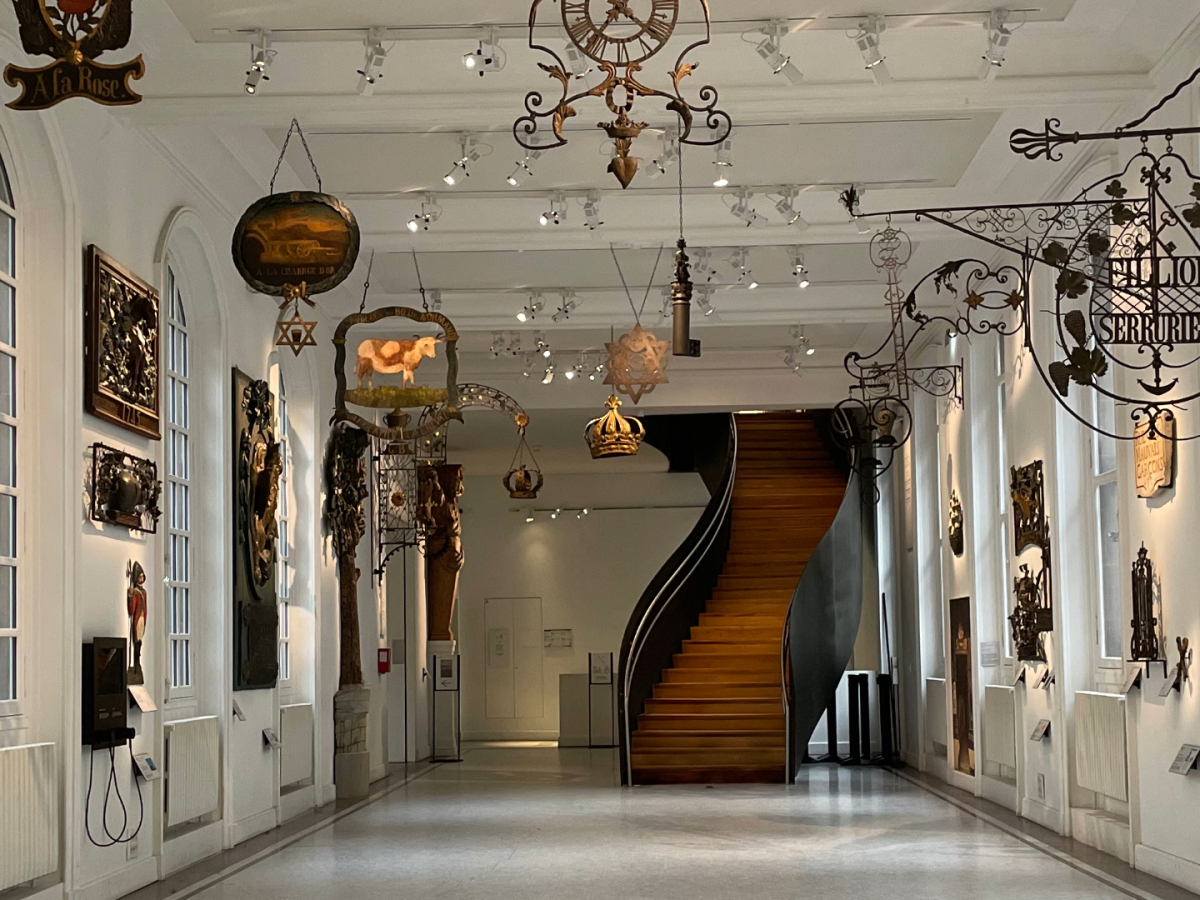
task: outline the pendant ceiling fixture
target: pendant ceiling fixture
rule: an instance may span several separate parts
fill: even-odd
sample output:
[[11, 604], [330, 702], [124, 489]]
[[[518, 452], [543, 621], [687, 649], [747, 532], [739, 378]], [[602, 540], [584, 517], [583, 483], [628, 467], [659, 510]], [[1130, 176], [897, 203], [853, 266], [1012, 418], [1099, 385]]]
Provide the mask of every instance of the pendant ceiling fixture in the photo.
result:
[[[913, 214], [1019, 255], [1012, 298], [1018, 326], [1034, 367], [1062, 408], [1088, 428], [1118, 440], [1172, 439], [1178, 411], [1200, 398], [1194, 378], [1184, 373], [1200, 363], [1200, 177], [1172, 143], [1180, 136], [1200, 134], [1200, 127], [1141, 129], [1144, 123], [1200, 75], [1200, 68], [1141, 117], [1112, 132], [1086, 134], [1061, 132], [1059, 120], [1049, 118], [1040, 132], [1017, 128], [1010, 136], [1010, 149], [1029, 160], [1062, 161], [1064, 147], [1134, 139], [1141, 145], [1119, 172], [1105, 176], [1064, 202], [905, 210], [874, 215]], [[1080, 388], [1094, 391], [1129, 410], [1132, 428], [1103, 427], [1067, 401], [1071, 392]], [[1053, 271], [1053, 328], [1047, 336], [1034, 329], [1029, 286], [1033, 269], [1040, 264]], [[1177, 440], [1200, 439], [1199, 428]]]
[[645, 436], [645, 427], [639, 419], [625, 417], [618, 411], [623, 402], [613, 393], [606, 402], [607, 413], [589, 422], [584, 435], [593, 459], [636, 455]]
[[[644, 64], [666, 47], [679, 21], [681, 0], [561, 0], [561, 23], [569, 41], [567, 55], [576, 59], [580, 54], [597, 64], [602, 80], [594, 86], [571, 94], [574, 67], [568, 67], [558, 53], [538, 41], [534, 30], [549, 27], [549, 22], [538, 22], [538, 12], [544, 0], [533, 0], [529, 15], [529, 47], [547, 54], [553, 61], [538, 66], [561, 85], [561, 97], [550, 107], [540, 91], [530, 91], [525, 97], [525, 113], [514, 122], [513, 133], [518, 143], [528, 151], [542, 151], [567, 144], [563, 124], [578, 113], [573, 105], [584, 98], [602, 98], [614, 119], [597, 124], [613, 142], [616, 151], [608, 167], [625, 189], [638, 171], [639, 158], [630, 155], [632, 143], [649, 125], [632, 117], [638, 97], [658, 97], [666, 101], [665, 107], [679, 117], [679, 142], [697, 145], [721, 144], [733, 129], [729, 114], [716, 108], [718, 96], [712, 85], [700, 88], [698, 104], [693, 104], [681, 93], [681, 83], [699, 64], [684, 59], [692, 51], [711, 42], [711, 21], [707, 0], [691, 0], [703, 15], [703, 36], [684, 48], [669, 74], [672, 84], [670, 92], [651, 87], [638, 80]], [[703, 139], [692, 135], [695, 114], [699, 114], [706, 130]], [[549, 118], [553, 138], [540, 139], [540, 123]]]
[[605, 344], [608, 353], [607, 372], [604, 383], [614, 388], [616, 392], [630, 397], [634, 404], [639, 403], [642, 396], [653, 391], [657, 385], [668, 383], [666, 371], [670, 358], [668, 351], [671, 345], [669, 341], [661, 341], [641, 326], [640, 319], [654, 281], [663, 250], [661, 246], [640, 308], [634, 305], [622, 268], [614, 248], [610, 246], [610, 251], [635, 318], [635, 327], [619, 339]]
[[[317, 323], [302, 318], [302, 303], [313, 309], [312, 295], [326, 292], [341, 284], [355, 266], [360, 246], [359, 228], [352, 212], [335, 197], [322, 193], [322, 183], [300, 125], [294, 118], [285, 139], [270, 184], [270, 194], [250, 205], [237, 224], [232, 241], [232, 257], [237, 270], [249, 286], [257, 292], [282, 298], [276, 345], [289, 348], [298, 356], [304, 347], [317, 346], [313, 333]], [[319, 190], [275, 193], [275, 183], [293, 132], [300, 137]]]
[[519, 430], [520, 440], [509, 470], [502, 481], [512, 499], [535, 499], [543, 484], [544, 479], [526, 439], [526, 428], [529, 422], [528, 415], [522, 412], [516, 419]]

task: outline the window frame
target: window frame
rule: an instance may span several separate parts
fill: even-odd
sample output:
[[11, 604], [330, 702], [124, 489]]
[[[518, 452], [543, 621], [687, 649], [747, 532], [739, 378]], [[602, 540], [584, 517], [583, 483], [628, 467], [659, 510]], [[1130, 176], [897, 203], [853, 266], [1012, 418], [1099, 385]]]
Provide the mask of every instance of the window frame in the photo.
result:
[[[194, 590], [194, 548], [193, 513], [194, 505], [193, 426], [191, 402], [191, 374], [192, 356], [185, 300], [174, 263], [168, 259], [166, 269], [166, 348], [164, 369], [167, 389], [164, 393], [164, 423], [163, 462], [166, 524], [163, 553], [165, 575], [163, 600], [166, 643], [165, 690], [168, 701], [190, 700], [197, 696], [195, 653], [196, 636], [194, 610], [192, 602]], [[178, 436], [184, 437], [184, 463], [182, 476], [172, 466]], [[177, 647], [182, 643], [187, 680], [176, 684], [177, 664]], [[181, 541], [184, 545], [182, 569], [185, 578], [176, 577], [181, 567], [174, 555]], [[184, 412], [181, 424], [177, 410], [179, 385], [184, 386], [183, 397]], [[182, 525], [176, 515], [177, 496], [184, 496]], [[184, 591], [182, 607], [178, 606], [178, 591]], [[176, 340], [180, 334], [183, 340], [177, 345]], [[181, 620], [184, 628], [176, 628]]]
[[[1122, 523], [1119, 472], [1119, 443], [1089, 429], [1088, 452], [1088, 474], [1091, 540], [1091, 557], [1090, 576], [1094, 600], [1092, 645], [1094, 649], [1097, 670], [1124, 669], [1124, 620], [1120, 558], [1120, 536]], [[1105, 583], [1103, 543], [1105, 539], [1101, 517], [1100, 491], [1106, 485], [1113, 485], [1117, 526], [1114, 542], [1117, 546], [1118, 567], [1114, 573], [1117, 604], [1116, 615], [1121, 644], [1117, 656], [1106, 656], [1105, 651]], [[1089, 412], [1091, 423], [1102, 427], [1100, 404], [1106, 400], [1113, 405], [1112, 423], [1115, 427], [1115, 402], [1096, 391], [1092, 391]], [[1112, 468], [1101, 472], [1101, 441], [1109, 440], [1113, 443]]]
[[[0, 564], [11, 567], [15, 584], [12, 597], [12, 627], [0, 629], [0, 639], [12, 639], [11, 672], [15, 685], [11, 698], [0, 700], [0, 719], [23, 716], [26, 688], [28, 631], [22, 636], [23, 616], [26, 606], [23, 602], [23, 580], [19, 574], [22, 537], [22, 521], [23, 507], [19, 499], [19, 482], [22, 458], [19, 419], [21, 401], [19, 387], [23, 380], [16, 332], [19, 285], [21, 242], [20, 224], [13, 188], [4, 159], [0, 154], [0, 176], [3, 192], [0, 196], [0, 212], [13, 220], [9, 262], [11, 274], [0, 269], [0, 282], [10, 289], [12, 298], [12, 344], [0, 343], [0, 356], [12, 358], [12, 415], [0, 413], [0, 422], [13, 428], [12, 464], [13, 486], [0, 484], [0, 494], [13, 497], [12, 536], [14, 557], [0, 557]], [[5, 202], [5, 195], [13, 202]]]
[[994, 385], [997, 407], [996, 412], [999, 526], [1002, 548], [1000, 553], [1002, 610], [1001, 630], [1003, 635], [1003, 663], [1007, 666], [1015, 666], [1016, 655], [1009, 618], [1013, 610], [1015, 599], [1012, 583], [1013, 559], [1011, 555], [1012, 539], [1012, 505], [1010, 491], [1011, 478], [1009, 465], [1008, 440], [1009, 369], [1004, 336], [997, 334]]
[[291, 431], [285, 380], [280, 366], [276, 365], [273, 372], [274, 390], [274, 408], [277, 439], [280, 444], [281, 466], [278, 489], [277, 522], [277, 571], [276, 576], [277, 604], [279, 613], [278, 642], [279, 671], [277, 684], [280, 691], [289, 691], [292, 685], [291, 627], [290, 615], [292, 599], [291, 592], [294, 576], [294, 568], [291, 561], [291, 552], [294, 535], [291, 512], [295, 503], [291, 492], [292, 470]]

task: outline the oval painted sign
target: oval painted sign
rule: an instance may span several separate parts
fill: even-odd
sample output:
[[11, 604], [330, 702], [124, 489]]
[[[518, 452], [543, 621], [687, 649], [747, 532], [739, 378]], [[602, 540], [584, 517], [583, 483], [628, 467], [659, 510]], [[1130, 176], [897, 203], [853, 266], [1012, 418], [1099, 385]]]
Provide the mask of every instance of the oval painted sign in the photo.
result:
[[257, 201], [246, 210], [235, 229], [232, 244], [233, 261], [240, 275], [255, 290], [268, 295], [282, 296], [287, 286], [297, 287], [303, 282], [309, 295], [326, 292], [340, 284], [352, 271], [358, 255], [360, 243], [359, 228], [351, 211], [335, 197], [316, 192], [295, 191], [269, 195]]

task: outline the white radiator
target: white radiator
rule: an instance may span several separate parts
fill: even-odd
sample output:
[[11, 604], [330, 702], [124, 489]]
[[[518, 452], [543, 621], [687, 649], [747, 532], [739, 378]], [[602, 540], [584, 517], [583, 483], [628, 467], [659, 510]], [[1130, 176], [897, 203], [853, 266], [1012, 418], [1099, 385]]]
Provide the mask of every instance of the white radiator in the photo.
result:
[[295, 704], [280, 707], [280, 733], [282, 744], [280, 756], [280, 784], [281, 788], [307, 781], [313, 778], [313, 743], [314, 725], [313, 708], [311, 704]]
[[947, 746], [946, 699], [946, 681], [942, 678], [926, 678], [926, 737], [929, 742]]
[[1127, 768], [1126, 745], [1125, 700], [1123, 695], [1091, 692], [1075, 692], [1076, 749], [1076, 766], [1080, 786], [1120, 801], [1127, 801]]
[[166, 824], [169, 828], [215, 811], [219, 805], [219, 749], [220, 731], [217, 717], [200, 717], [165, 724], [166, 751]]
[[1003, 685], [986, 685], [984, 692], [984, 739], [986, 760], [1012, 769], [1016, 768], [1015, 709], [1015, 691], [1012, 687]]
[[47, 743], [0, 749], [0, 891], [57, 871], [59, 842], [59, 792], [55, 744]]

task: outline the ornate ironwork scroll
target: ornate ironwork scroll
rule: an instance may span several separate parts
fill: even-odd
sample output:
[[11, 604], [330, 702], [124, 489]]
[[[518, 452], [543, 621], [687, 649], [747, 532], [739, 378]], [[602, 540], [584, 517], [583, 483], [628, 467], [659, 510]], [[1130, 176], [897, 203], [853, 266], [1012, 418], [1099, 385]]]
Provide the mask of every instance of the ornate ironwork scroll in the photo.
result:
[[161, 512], [158, 506], [161, 490], [156, 462], [96, 442], [92, 447], [90, 518], [96, 522], [118, 524], [135, 531], [155, 534]]
[[[1043, 131], [1015, 130], [1009, 139], [1012, 151], [1028, 159], [1061, 160], [1063, 146], [1109, 140], [1138, 140], [1141, 146], [1121, 171], [1093, 183], [1065, 202], [903, 210], [875, 214], [892, 216], [910, 213], [1019, 255], [1026, 285], [1034, 265], [1046, 265], [1054, 271], [1054, 332], [1049, 342], [1034, 335], [1029, 312], [1030, 296], [1025, 291], [1022, 333], [1035, 367], [1062, 407], [1084, 425], [1117, 440], [1133, 440], [1139, 428], [1151, 438], [1167, 435], [1179, 411], [1200, 397], [1193, 380], [1179, 377], [1200, 359], [1200, 177], [1173, 147], [1173, 140], [1183, 134], [1200, 134], [1200, 128], [1136, 130], [1147, 116], [1109, 133], [1065, 133], [1056, 119], [1046, 120]], [[1091, 389], [1128, 408], [1134, 428], [1107, 428], [1066, 402], [1072, 389]], [[1200, 430], [1178, 437], [1179, 441], [1200, 439]], [[1123, 370], [1125, 378], [1111, 378], [1114, 369]], [[1177, 88], [1155, 110], [1179, 93]]]
[[1132, 587], [1133, 609], [1131, 649], [1131, 661], [1142, 662], [1163, 662], [1165, 677], [1166, 663], [1159, 635], [1159, 622], [1154, 613], [1154, 577], [1153, 564], [1143, 543], [1132, 567]]
[[[711, 41], [711, 19], [707, 0], [694, 0], [703, 15], [704, 35], [683, 49], [669, 73], [673, 87], [667, 91], [645, 85], [639, 78], [644, 63], [663, 49], [673, 33], [679, 17], [680, 0], [608, 0], [604, 22], [593, 21], [590, 7], [605, 5], [584, 0], [561, 0], [562, 25], [570, 42], [567, 53], [587, 57], [596, 63], [602, 80], [594, 86], [572, 93], [572, 73], [559, 54], [535, 37], [541, 0], [533, 0], [529, 16], [528, 48], [547, 54], [553, 62], [538, 65], [562, 89], [559, 97], [551, 106], [540, 91], [530, 91], [525, 98], [525, 113], [513, 123], [513, 136], [524, 149], [541, 151], [565, 145], [564, 124], [577, 114], [575, 104], [588, 97], [602, 98], [614, 119], [597, 125], [614, 143], [616, 152], [608, 168], [626, 188], [638, 169], [638, 158], [630, 155], [631, 144], [649, 125], [632, 118], [638, 97], [657, 97], [666, 101], [666, 109], [679, 117], [679, 142], [696, 145], [717, 145], [726, 139], [733, 127], [729, 114], [717, 108], [718, 93], [710, 84], [699, 89], [697, 103], [692, 103], [680, 90], [684, 81], [698, 66], [684, 58]], [[704, 138], [692, 135], [695, 118], [699, 117], [708, 131]], [[552, 135], [542, 141], [542, 123], [548, 122]]]

